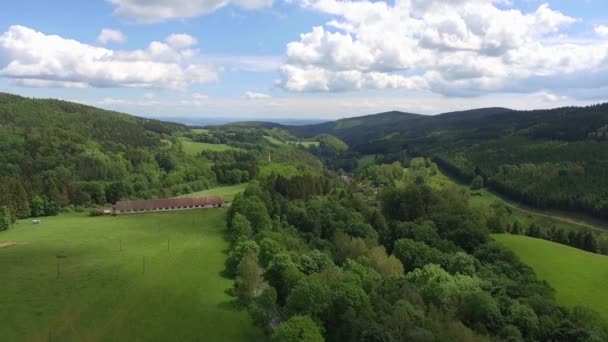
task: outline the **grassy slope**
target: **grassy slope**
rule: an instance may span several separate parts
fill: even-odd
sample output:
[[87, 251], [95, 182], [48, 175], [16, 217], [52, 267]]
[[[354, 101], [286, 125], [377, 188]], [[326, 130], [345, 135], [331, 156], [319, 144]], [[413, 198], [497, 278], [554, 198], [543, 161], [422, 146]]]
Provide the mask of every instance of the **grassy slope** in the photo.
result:
[[495, 239], [514, 251], [524, 262], [532, 267], [540, 278], [549, 282], [557, 290], [557, 298], [560, 303], [568, 306], [585, 305], [599, 312], [603, 317], [608, 319], [608, 296], [605, 290], [605, 285], [608, 278], [608, 256], [599, 255], [587, 252], [567, 246], [525, 236], [507, 235], [494, 235]]
[[[0, 268], [2, 272], [2, 291], [0, 295], [0, 336], [7, 341], [47, 341], [49, 333], [52, 340], [70, 341], [205, 340], [250, 340], [262, 337], [250, 322], [247, 313], [233, 309], [232, 298], [223, 292], [232, 286], [232, 281], [221, 276], [227, 245], [222, 236], [225, 210], [201, 210], [113, 217], [87, 217], [82, 214], [73, 214], [44, 219], [41, 225], [35, 226], [24, 220], [8, 231], [0, 234], [0, 242], [13, 241], [16, 245], [0, 250]], [[145, 256], [145, 274], [142, 268]]]
[[180, 196], [178, 197], [181, 198], [202, 197], [206, 196], [219, 195], [228, 200], [232, 200], [235, 195], [245, 190], [247, 183], [242, 184], [226, 186], [219, 187], [198, 192], [196, 192]]
[[319, 146], [320, 143], [317, 141], [290, 141], [284, 142], [279, 140], [274, 137], [270, 136], [265, 136], [263, 137], [271, 143], [277, 146], [285, 146], [290, 144], [295, 145], [301, 145], [308, 148], [308, 147], [313, 146]]
[[182, 138], [181, 140], [183, 148], [185, 153], [192, 155], [196, 155], [203, 151], [207, 151], [220, 152], [228, 150], [233, 149], [233, 147], [223, 144], [212, 144], [208, 143], [194, 142], [186, 138]]

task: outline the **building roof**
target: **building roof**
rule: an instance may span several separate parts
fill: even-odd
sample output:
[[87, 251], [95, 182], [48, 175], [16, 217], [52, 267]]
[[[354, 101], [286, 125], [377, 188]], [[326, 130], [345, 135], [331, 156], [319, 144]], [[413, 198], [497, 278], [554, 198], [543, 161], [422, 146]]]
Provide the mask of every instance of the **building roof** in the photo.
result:
[[114, 205], [114, 209], [118, 211], [141, 210], [168, 209], [178, 207], [182, 207], [216, 205], [221, 205], [224, 201], [221, 196], [208, 196], [210, 197], [190, 198], [160, 199], [152, 200], [119, 201]]

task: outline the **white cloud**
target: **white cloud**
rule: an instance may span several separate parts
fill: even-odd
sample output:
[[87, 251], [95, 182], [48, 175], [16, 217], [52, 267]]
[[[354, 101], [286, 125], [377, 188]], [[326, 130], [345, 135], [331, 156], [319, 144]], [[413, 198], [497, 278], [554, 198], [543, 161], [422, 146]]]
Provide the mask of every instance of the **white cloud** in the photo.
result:
[[563, 102], [569, 100], [568, 96], [563, 96], [555, 94], [551, 92], [545, 91], [540, 91], [540, 92], [533, 94], [533, 96], [543, 101], [544, 102], [552, 103], [557, 102]]
[[127, 37], [120, 31], [111, 29], [103, 28], [97, 38], [97, 42], [100, 44], [104, 45], [110, 42], [123, 43], [127, 41]]
[[244, 95], [243, 95], [245, 99], [252, 100], [256, 100], [267, 99], [271, 98], [271, 96], [267, 94], [256, 92], [247, 91]]
[[[408, 90], [423, 90], [450, 96], [476, 96], [489, 92], [534, 92], [543, 89], [568, 85], [572, 87], [589, 87], [582, 79], [575, 81], [569, 75], [592, 74], [608, 68], [608, 42], [601, 40], [575, 41], [562, 34], [562, 27], [576, 23], [576, 19], [554, 10], [547, 4], [540, 5], [534, 12], [525, 13], [517, 9], [500, 7], [493, 0], [399, 0], [389, 3], [382, 1], [300, 0], [300, 6], [330, 16], [331, 20], [323, 27], [314, 27], [310, 32], [302, 34], [299, 40], [288, 43], [286, 49], [286, 59], [281, 67], [279, 85], [287, 90], [297, 92], [323, 91], [327, 92], [369, 89], [402, 88]], [[604, 78], [599, 85], [608, 85], [608, 78]]]
[[187, 34], [173, 34], [169, 36], [164, 41], [172, 47], [177, 49], [190, 47], [195, 45], [198, 43], [197, 39]]
[[191, 85], [211, 82], [218, 78], [218, 72], [209, 66], [192, 62], [198, 54], [197, 50], [179, 48], [160, 42], [151, 42], [147, 49], [129, 51], [113, 50], [89, 45], [73, 40], [54, 35], [48, 35], [23, 26], [12, 26], [0, 36], [0, 76], [7, 78], [17, 85], [32, 87], [123, 87], [184, 89]]
[[194, 100], [199, 101], [206, 100], [208, 99], [208, 95], [200, 93], [192, 93], [191, 98]]
[[599, 25], [595, 27], [595, 33], [601, 37], [608, 37], [608, 26], [604, 25]]
[[232, 3], [244, 9], [258, 9], [272, 6], [274, 0], [106, 0], [116, 6], [115, 15], [132, 19], [138, 22], [147, 23], [160, 22], [172, 19], [187, 18], [195, 17], [213, 12]]

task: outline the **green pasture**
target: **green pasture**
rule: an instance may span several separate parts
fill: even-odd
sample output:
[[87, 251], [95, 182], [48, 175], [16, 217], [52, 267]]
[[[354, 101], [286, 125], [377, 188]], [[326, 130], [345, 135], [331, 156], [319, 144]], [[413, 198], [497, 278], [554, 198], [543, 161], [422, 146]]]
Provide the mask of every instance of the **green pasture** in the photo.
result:
[[202, 191], [183, 195], [178, 197], [181, 198], [201, 197], [217, 195], [222, 196], [225, 200], [232, 200], [235, 195], [245, 190], [247, 183], [232, 185], [227, 186], [223, 186]]
[[221, 276], [228, 246], [223, 237], [225, 209], [207, 209], [186, 211], [119, 216], [89, 217], [84, 214], [68, 214], [42, 219], [42, 224], [34, 225], [28, 220], [20, 221], [8, 231], [0, 232], [0, 339], [5, 341], [252, 341], [262, 337], [252, 324], [246, 312], [238, 310], [233, 298], [225, 294], [234, 282]]
[[180, 138], [183, 148], [184, 152], [191, 155], [197, 155], [203, 151], [220, 152], [226, 151], [235, 148], [225, 144], [213, 144], [209, 143], [195, 142], [187, 138]]
[[497, 241], [510, 249], [525, 263], [532, 267], [540, 279], [545, 280], [556, 290], [556, 296], [559, 303], [568, 306], [584, 305], [599, 312], [604, 318], [608, 319], [608, 295], [605, 290], [608, 279], [608, 256], [588, 252], [567, 246], [540, 239], [517, 235], [501, 234], [493, 236]]

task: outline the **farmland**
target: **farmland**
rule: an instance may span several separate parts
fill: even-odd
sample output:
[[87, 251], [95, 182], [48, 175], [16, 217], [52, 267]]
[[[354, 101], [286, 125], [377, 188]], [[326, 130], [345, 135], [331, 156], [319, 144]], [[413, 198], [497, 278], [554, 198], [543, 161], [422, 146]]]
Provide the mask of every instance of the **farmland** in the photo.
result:
[[0, 234], [0, 268], [2, 272], [2, 284], [0, 337], [7, 341], [106, 341], [161, 340], [252, 340], [260, 337], [246, 313], [235, 308], [234, 300], [224, 292], [232, 286], [232, 281], [221, 276], [227, 245], [222, 236], [225, 210], [193, 210], [179, 212], [109, 217], [88, 217], [84, 214], [67, 214], [43, 219], [41, 225], [33, 225], [27, 220], [20, 221], [10, 230]]
[[608, 297], [605, 292], [605, 284], [608, 277], [608, 256], [591, 253], [567, 246], [525, 236], [502, 234], [493, 236], [496, 240], [510, 249], [525, 263], [532, 267], [540, 279], [548, 281], [556, 290], [556, 295], [558, 302], [566, 306], [585, 305], [599, 312], [604, 318], [608, 318]]

